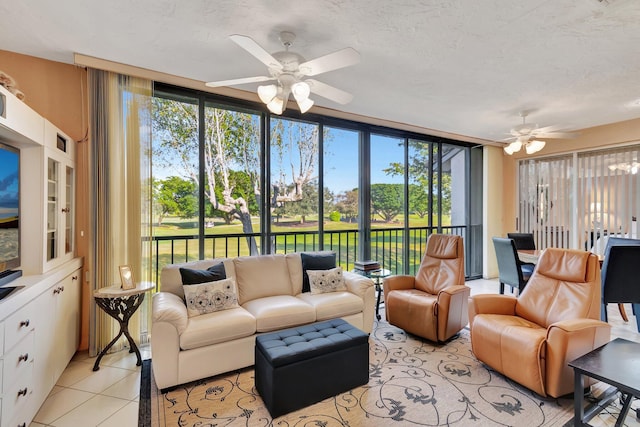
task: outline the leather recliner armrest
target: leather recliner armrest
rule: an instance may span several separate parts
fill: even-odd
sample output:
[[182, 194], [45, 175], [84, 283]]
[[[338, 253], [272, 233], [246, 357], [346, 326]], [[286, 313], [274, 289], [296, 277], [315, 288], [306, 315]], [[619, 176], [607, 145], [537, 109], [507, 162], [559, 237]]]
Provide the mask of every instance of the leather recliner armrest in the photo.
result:
[[383, 286], [385, 294], [392, 290], [400, 290], [413, 289], [415, 286], [415, 277], [408, 275], [393, 275], [388, 277], [384, 278], [383, 282]]
[[154, 294], [152, 302], [152, 322], [166, 322], [174, 325], [179, 335], [186, 329], [188, 322], [188, 315], [186, 306], [183, 300], [175, 294], [168, 292], [159, 292]]
[[[567, 364], [573, 360], [605, 344], [610, 341], [610, 325], [599, 320], [582, 318], [560, 321], [552, 324], [547, 328], [546, 351], [546, 359], [547, 383], [545, 387], [549, 395], [563, 395], [573, 391], [573, 371]], [[589, 385], [591, 381], [584, 384]]]
[[515, 296], [494, 294], [479, 294], [469, 298], [468, 303], [468, 310], [469, 322], [473, 324], [473, 318], [478, 314], [494, 314], [515, 315], [515, 309], [517, 300]]

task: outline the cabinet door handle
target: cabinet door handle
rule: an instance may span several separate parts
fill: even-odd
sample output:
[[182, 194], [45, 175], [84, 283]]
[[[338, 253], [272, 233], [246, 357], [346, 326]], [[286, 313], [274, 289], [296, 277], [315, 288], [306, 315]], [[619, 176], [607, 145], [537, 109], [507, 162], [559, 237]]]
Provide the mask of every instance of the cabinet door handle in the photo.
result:
[[27, 361], [29, 357], [29, 355], [30, 354], [26, 353], [23, 355], [19, 355], [18, 360], [19, 363], [23, 361]]
[[76, 275], [77, 276], [72, 276], [72, 281], [74, 281], [78, 280], [78, 276]]
[[60, 288], [60, 292], [63, 292], [64, 290], [64, 286], [62, 286], [64, 285], [60, 286], [59, 290]]
[[23, 424], [19, 424], [18, 427], [26, 427], [26, 423], [21, 423]]
[[60, 293], [60, 289], [59, 288], [55, 288], [53, 291], [54, 296], [55, 295]]
[[18, 394], [17, 392], [18, 397], [22, 396], [26, 396], [28, 390], [26, 386], [24, 389], [18, 390]]
[[28, 327], [30, 323], [29, 319], [27, 319], [25, 320], [20, 322], [19, 327]]
[[70, 211], [70, 209], [68, 208], [63, 208], [62, 211], [62, 213], [69, 213]]

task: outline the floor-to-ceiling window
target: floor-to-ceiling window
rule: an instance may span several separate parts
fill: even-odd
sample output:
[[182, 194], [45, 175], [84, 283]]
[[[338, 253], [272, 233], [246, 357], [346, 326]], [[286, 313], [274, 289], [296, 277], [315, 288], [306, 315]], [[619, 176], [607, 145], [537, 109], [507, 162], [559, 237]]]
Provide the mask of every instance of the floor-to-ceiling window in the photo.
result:
[[[426, 238], [433, 232], [454, 233], [469, 238], [470, 193], [481, 192], [481, 183], [469, 180], [471, 168], [481, 168], [481, 157], [472, 161], [469, 155], [472, 145], [310, 114], [302, 115], [289, 111], [280, 116], [269, 114], [260, 104], [224, 99], [205, 93], [157, 84], [154, 102], [154, 127], [153, 166], [155, 197], [154, 203], [155, 221], [152, 239], [156, 253], [156, 274], [166, 264], [205, 258], [318, 250], [334, 250], [342, 267], [350, 270], [358, 259], [376, 259], [395, 273], [414, 273], [424, 253]], [[478, 247], [467, 246], [467, 257], [481, 259], [481, 242], [474, 241]], [[479, 276], [481, 272], [467, 267], [467, 277]]]
[[372, 134], [370, 140], [370, 186], [371, 254], [372, 258], [380, 262], [382, 266], [394, 272], [402, 272], [404, 263], [403, 255], [405, 230], [405, 139], [377, 134]]
[[359, 225], [359, 150], [362, 132], [330, 126], [325, 126], [323, 134], [323, 176], [324, 198], [325, 203], [323, 228], [324, 236], [324, 249], [332, 250], [337, 253], [340, 264], [348, 268], [352, 267], [360, 252]]
[[290, 252], [312, 250], [318, 247], [321, 219], [321, 202], [323, 198], [319, 178], [319, 124], [309, 123], [274, 116], [270, 120], [270, 160], [269, 164], [270, 176], [270, 188], [269, 203], [271, 219], [270, 228], [273, 244], [269, 252]]

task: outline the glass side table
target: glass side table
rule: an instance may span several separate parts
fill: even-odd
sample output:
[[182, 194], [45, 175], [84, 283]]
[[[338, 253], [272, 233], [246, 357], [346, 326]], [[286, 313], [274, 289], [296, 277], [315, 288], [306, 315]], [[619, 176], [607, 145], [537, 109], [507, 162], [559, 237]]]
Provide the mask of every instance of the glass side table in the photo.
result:
[[381, 295], [383, 292], [383, 279], [391, 275], [391, 270], [382, 268], [374, 270], [367, 271], [355, 269], [351, 271], [372, 279], [374, 283], [377, 294], [376, 303], [376, 309], [375, 311], [377, 320], [381, 320], [381, 316], [379, 313], [379, 308], [381, 300]]
[[131, 317], [142, 303], [146, 292], [156, 287], [153, 282], [139, 282], [134, 289], [121, 289], [121, 285], [116, 285], [99, 289], [94, 292], [94, 298], [98, 306], [110, 316], [118, 321], [120, 326], [120, 331], [116, 336], [99, 354], [93, 368], [93, 372], [99, 370], [99, 364], [102, 358], [124, 333], [130, 345], [129, 353], [135, 352], [137, 357], [137, 366], [141, 366], [142, 362], [140, 352], [129, 332], [128, 328], [128, 324]]

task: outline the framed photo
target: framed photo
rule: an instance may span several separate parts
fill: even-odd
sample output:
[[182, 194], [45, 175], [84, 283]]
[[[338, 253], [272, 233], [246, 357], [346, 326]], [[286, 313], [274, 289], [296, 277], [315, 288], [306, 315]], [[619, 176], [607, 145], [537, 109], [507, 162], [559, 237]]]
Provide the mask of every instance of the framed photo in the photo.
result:
[[121, 288], [126, 290], [127, 289], [132, 289], [136, 287], [136, 284], [134, 280], [131, 268], [129, 265], [123, 265], [119, 266], [119, 270], [121, 279]]

